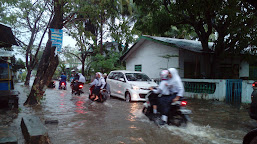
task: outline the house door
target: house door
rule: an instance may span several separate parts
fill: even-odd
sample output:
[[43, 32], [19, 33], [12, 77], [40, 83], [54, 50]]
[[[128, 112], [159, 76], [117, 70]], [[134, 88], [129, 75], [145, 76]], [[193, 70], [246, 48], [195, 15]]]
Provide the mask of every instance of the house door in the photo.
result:
[[240, 79], [230, 79], [226, 80], [226, 103], [228, 103], [236, 106], [240, 106], [241, 102], [242, 85], [242, 80]]

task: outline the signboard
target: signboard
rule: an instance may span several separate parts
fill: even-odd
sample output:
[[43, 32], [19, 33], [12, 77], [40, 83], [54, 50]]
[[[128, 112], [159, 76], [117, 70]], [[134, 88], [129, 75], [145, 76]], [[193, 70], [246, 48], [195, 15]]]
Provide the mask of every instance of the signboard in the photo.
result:
[[51, 32], [51, 35], [52, 47], [56, 46], [58, 52], [61, 52], [62, 43], [63, 39], [63, 30], [59, 29], [54, 29], [50, 28]]

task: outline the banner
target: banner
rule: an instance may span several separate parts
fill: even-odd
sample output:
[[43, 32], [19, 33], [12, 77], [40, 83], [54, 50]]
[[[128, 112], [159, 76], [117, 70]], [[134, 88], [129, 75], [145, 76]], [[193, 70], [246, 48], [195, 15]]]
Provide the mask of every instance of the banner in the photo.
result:
[[51, 35], [52, 47], [56, 46], [58, 52], [61, 52], [63, 37], [63, 30], [61, 29], [54, 29], [50, 28], [51, 32]]

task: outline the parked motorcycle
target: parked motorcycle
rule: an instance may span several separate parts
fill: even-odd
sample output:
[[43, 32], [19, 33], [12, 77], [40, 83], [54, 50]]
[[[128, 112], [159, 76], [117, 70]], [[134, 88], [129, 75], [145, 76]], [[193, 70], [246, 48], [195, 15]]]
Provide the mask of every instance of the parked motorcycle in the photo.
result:
[[66, 82], [60, 82], [61, 84], [59, 88], [61, 90], [66, 90]]
[[51, 80], [52, 81], [48, 84], [48, 88], [55, 88], [55, 81]]
[[250, 117], [253, 119], [257, 120], [257, 82], [254, 82], [252, 85], [253, 91], [251, 95], [251, 102], [249, 112]]
[[[81, 90], [83, 89], [83, 84], [75, 84], [75, 82], [72, 82], [71, 85], [70, 85], [72, 90], [72, 94], [74, 94], [80, 96], [80, 94], [85, 93]], [[77, 86], [77, 87], [76, 88], [76, 86]]]
[[[186, 98], [179, 98], [181, 99], [173, 103], [171, 103], [171, 108], [169, 113], [168, 118], [167, 124], [172, 125], [181, 126], [185, 126], [189, 121], [190, 123], [191, 119], [189, 116], [192, 112], [186, 108], [187, 103]], [[144, 107], [142, 111], [149, 119], [153, 121], [158, 118], [160, 119], [161, 115], [154, 115], [153, 112], [153, 107], [151, 103], [149, 98], [158, 96], [151, 91], [145, 96], [146, 102], [144, 103]]]

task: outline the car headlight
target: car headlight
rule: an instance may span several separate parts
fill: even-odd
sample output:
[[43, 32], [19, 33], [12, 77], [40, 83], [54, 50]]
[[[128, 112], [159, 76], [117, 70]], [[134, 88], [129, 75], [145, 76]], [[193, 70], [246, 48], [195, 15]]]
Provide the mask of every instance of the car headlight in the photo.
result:
[[137, 87], [139, 86], [131, 85], [132, 89], [135, 90], [139, 90], [141, 88]]

